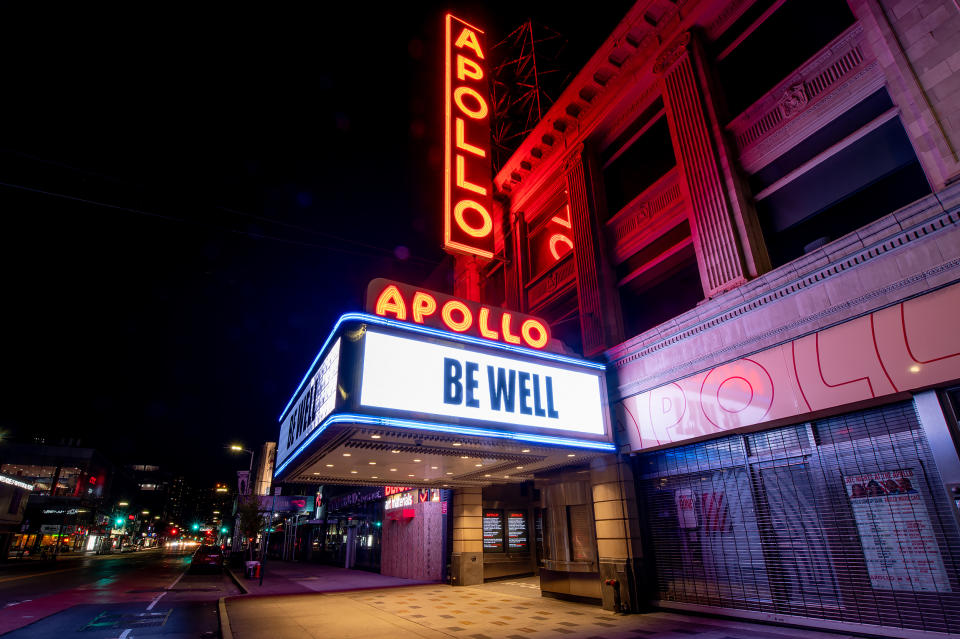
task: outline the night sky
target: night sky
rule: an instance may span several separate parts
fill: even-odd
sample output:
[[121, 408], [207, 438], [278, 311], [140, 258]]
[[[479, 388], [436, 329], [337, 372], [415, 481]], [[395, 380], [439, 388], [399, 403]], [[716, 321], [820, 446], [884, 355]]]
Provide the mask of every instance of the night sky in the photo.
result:
[[153, 463], [208, 481], [228, 479], [247, 459], [230, 456], [223, 446], [236, 440], [253, 447], [277, 437], [277, 417], [338, 315], [361, 307], [367, 281], [383, 276], [451, 291], [451, 262], [441, 250], [442, 16], [446, 8], [486, 26], [493, 42], [530, 16], [564, 33], [570, 41], [566, 62], [577, 70], [620, 20], [630, 2], [597, 3], [589, 20], [556, 2], [418, 3], [315, 3], [282, 10], [269, 4], [246, 14], [227, 4], [220, 10], [164, 5], [154, 13], [142, 7], [91, 13], [89, 7], [71, 14], [53, 8], [31, 15], [0, 13], [4, 69], [0, 147], [0, 266], [3, 272], [3, 382], [0, 428], [18, 439], [45, 432], [50, 443], [67, 436], [100, 448], [117, 463]]

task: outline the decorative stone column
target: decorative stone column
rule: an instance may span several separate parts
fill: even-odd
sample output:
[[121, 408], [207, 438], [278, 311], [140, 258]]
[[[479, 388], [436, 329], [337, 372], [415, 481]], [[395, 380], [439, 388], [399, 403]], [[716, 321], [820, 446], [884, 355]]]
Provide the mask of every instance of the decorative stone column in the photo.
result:
[[505, 267], [505, 295], [508, 308], [522, 312], [526, 312], [525, 303], [525, 296], [523, 292], [524, 281], [523, 272], [523, 261], [524, 257], [523, 248], [526, 242], [526, 226], [520, 213], [510, 213], [508, 217], [509, 229], [509, 260]]
[[639, 528], [639, 519], [633, 477], [629, 464], [617, 456], [612, 455], [592, 460], [590, 470], [597, 541], [599, 570], [602, 581], [603, 607], [609, 610], [614, 610], [614, 590], [604, 582], [612, 578], [618, 581], [622, 604], [627, 610], [638, 611], [643, 605], [645, 600], [642, 579], [642, 553]]
[[482, 495], [481, 488], [463, 488], [454, 490], [452, 520], [453, 536], [451, 558], [451, 577], [452, 585], [459, 586], [475, 585], [483, 582], [482, 514]]
[[691, 230], [705, 296], [712, 297], [743, 284], [747, 279], [770, 269], [769, 261], [754, 211], [734, 170], [731, 156], [725, 146], [713, 106], [705, 71], [695, 56], [702, 58], [689, 32], [684, 32], [655, 61], [653, 72], [662, 75], [661, 87], [673, 146], [683, 184], [686, 188]]
[[480, 284], [481, 262], [477, 257], [469, 256], [457, 255], [455, 259], [454, 276], [455, 277], [454, 284], [455, 295], [461, 298], [473, 301], [481, 302], [480, 293]]
[[573, 236], [577, 291], [584, 356], [592, 356], [623, 340], [622, 319], [620, 315], [618, 299], [616, 295], [600, 235], [596, 227], [596, 216], [591, 214], [594, 190], [588, 158], [584, 156], [583, 145], [579, 145], [566, 156], [565, 173]]

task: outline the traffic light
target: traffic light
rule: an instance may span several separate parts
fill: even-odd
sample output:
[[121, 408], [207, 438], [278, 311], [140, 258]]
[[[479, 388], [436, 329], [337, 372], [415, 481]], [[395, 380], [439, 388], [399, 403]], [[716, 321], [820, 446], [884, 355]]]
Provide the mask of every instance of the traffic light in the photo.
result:
[[176, 536], [178, 533], [179, 532], [177, 528], [175, 527], [174, 527], [170, 529], [170, 533], [172, 536]]
[[194, 532], [199, 531], [200, 527], [200, 524], [198, 523], [194, 523], [191, 527]]
[[225, 527], [221, 527], [220, 532], [222, 534], [227, 534], [229, 531], [228, 527], [224, 526]]
[[123, 526], [125, 520], [121, 517], [117, 517], [115, 521], [115, 527], [119, 528], [119, 527]]

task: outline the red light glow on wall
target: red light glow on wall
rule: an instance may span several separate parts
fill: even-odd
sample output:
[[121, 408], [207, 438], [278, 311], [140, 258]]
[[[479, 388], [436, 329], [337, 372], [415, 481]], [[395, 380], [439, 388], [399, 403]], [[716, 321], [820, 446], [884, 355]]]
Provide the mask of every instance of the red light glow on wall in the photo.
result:
[[484, 32], [448, 13], [445, 20], [445, 129], [444, 248], [449, 252], [468, 254], [490, 259], [494, 255], [490, 130], [490, 102], [486, 69]]
[[530, 277], [535, 278], [550, 269], [573, 252], [574, 248], [570, 209], [568, 203], [564, 202], [562, 206], [557, 209], [550, 215], [542, 220], [529, 234]]
[[424, 325], [492, 340], [537, 349], [545, 349], [550, 343], [549, 325], [539, 318], [456, 298], [442, 293], [422, 289], [397, 282], [378, 278], [368, 285], [366, 310], [379, 316]]

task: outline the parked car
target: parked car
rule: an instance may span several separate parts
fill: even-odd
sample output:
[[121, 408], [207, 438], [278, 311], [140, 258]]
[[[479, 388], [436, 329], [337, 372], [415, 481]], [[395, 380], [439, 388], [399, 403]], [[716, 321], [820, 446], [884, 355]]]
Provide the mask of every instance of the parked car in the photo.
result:
[[195, 551], [193, 555], [190, 568], [191, 572], [198, 572], [202, 570], [208, 570], [221, 571], [224, 564], [224, 558], [222, 549], [218, 546], [214, 545], [201, 545]]

